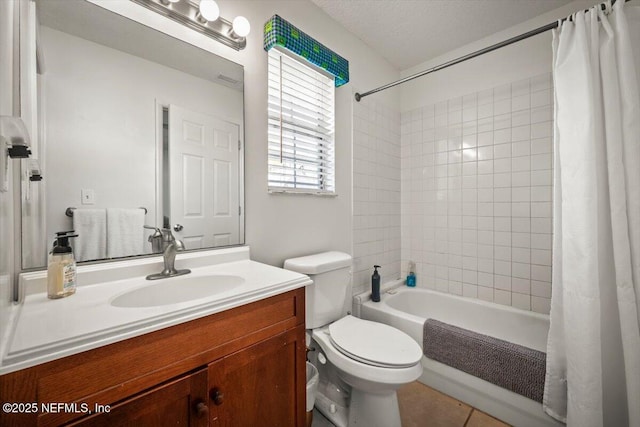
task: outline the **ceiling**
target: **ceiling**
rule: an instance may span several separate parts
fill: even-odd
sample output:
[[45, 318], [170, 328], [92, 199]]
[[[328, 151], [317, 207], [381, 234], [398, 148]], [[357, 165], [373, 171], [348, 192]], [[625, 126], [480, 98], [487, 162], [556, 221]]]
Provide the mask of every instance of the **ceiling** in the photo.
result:
[[571, 0], [348, 0], [311, 0], [329, 15], [389, 61], [392, 65], [400, 70], [404, 70], [425, 61], [535, 17], [571, 2]]

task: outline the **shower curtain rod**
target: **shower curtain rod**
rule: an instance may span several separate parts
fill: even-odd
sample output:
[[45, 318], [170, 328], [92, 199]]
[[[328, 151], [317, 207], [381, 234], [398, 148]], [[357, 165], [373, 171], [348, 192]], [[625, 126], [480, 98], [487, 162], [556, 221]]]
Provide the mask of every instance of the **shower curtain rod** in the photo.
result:
[[[358, 103], [363, 98], [370, 95], [387, 89], [404, 83], [423, 76], [443, 69], [485, 54], [506, 46], [526, 39], [558, 27], [559, 23], [569, 18], [565, 18], [535, 29], [514, 37], [490, 46], [463, 56], [449, 61], [439, 65], [385, 85], [361, 94], [356, 92], [355, 99]], [[606, 7], [604, 3], [599, 5], [604, 11]], [[615, 4], [616, 0], [611, 0], [611, 5]], [[631, 0], [624, 0], [627, 2]]]

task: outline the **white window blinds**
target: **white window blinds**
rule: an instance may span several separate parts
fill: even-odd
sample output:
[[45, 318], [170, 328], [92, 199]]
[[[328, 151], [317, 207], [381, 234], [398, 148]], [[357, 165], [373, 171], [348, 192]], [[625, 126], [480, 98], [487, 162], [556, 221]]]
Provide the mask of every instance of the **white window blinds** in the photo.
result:
[[335, 193], [334, 117], [334, 79], [272, 48], [268, 53], [268, 183], [270, 191], [293, 191], [315, 193]]

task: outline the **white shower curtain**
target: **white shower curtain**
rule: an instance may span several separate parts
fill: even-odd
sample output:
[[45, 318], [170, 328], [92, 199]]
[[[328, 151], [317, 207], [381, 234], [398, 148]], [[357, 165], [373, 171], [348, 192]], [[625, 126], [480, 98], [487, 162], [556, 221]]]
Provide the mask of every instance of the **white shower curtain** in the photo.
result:
[[587, 12], [577, 13], [555, 30], [553, 39], [556, 122], [555, 134], [553, 275], [550, 328], [547, 352], [547, 371], [543, 406], [547, 413], [571, 426], [640, 426], [640, 222], [640, 8], [633, 1], [629, 3], [620, 0], [613, 5], [607, 4], [604, 12], [597, 6]]

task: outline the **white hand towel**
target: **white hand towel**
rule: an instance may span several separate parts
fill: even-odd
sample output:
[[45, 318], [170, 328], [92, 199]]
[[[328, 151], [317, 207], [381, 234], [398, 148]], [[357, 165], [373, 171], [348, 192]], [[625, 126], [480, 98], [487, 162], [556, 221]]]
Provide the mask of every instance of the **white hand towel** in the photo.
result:
[[122, 257], [141, 254], [144, 252], [144, 225], [145, 213], [143, 209], [120, 209], [112, 208], [107, 210], [107, 257], [111, 258]]
[[83, 261], [101, 259], [106, 258], [106, 240], [107, 236], [106, 227], [106, 209], [75, 209], [73, 212], [73, 227], [78, 237], [72, 241], [75, 257], [77, 261]]

